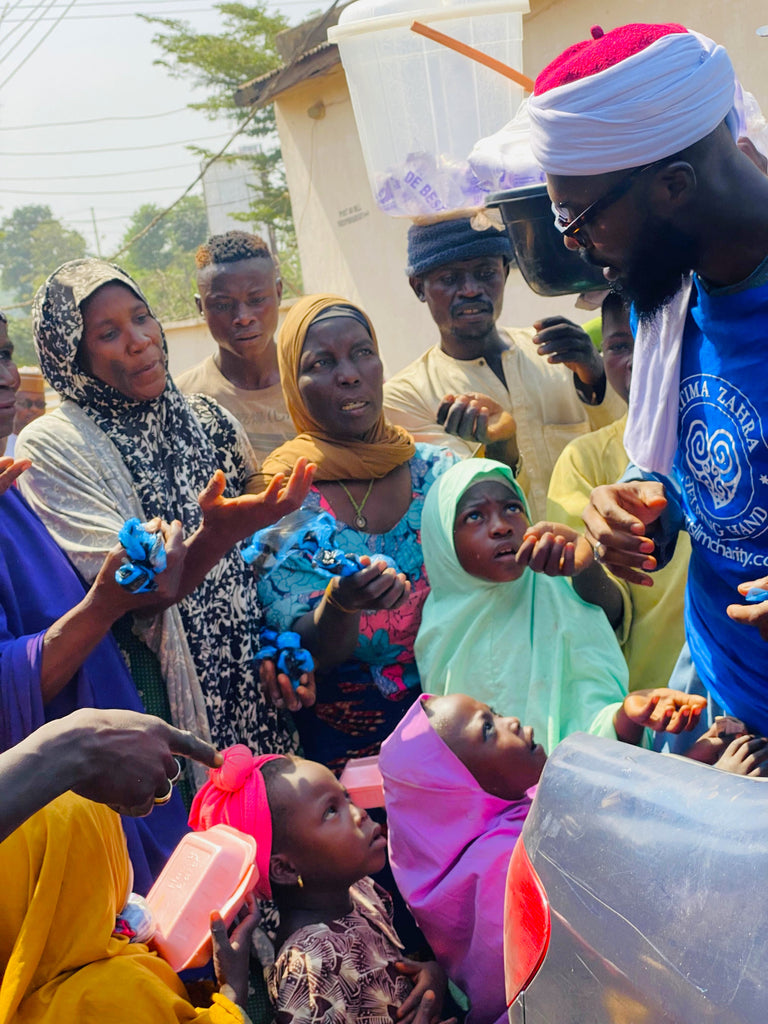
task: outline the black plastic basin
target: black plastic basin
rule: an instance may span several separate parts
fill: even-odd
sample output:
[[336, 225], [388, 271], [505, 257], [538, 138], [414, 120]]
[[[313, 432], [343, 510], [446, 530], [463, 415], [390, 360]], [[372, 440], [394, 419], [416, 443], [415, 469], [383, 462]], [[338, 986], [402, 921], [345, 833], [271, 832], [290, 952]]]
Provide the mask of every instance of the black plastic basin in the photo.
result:
[[609, 287], [601, 270], [586, 263], [573, 251], [566, 248], [563, 239], [554, 224], [550, 200], [544, 183], [489, 194], [485, 206], [499, 208], [514, 249], [518, 266], [528, 286], [543, 297], [577, 293]]

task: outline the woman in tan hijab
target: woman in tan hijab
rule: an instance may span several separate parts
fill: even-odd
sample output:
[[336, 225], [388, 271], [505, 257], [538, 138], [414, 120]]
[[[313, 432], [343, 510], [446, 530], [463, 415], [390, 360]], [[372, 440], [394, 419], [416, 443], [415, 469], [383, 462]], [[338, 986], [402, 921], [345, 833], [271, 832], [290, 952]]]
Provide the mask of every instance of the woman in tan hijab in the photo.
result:
[[316, 295], [303, 298], [288, 313], [279, 335], [278, 352], [284, 396], [298, 435], [271, 454], [261, 469], [266, 481], [308, 455], [317, 466], [315, 484], [303, 506], [331, 513], [337, 524], [330, 546], [358, 556], [388, 555], [397, 569], [375, 563], [347, 577], [330, 577], [297, 551], [259, 583], [259, 595], [271, 628], [297, 630], [317, 661], [317, 706], [295, 715], [306, 756], [338, 769], [350, 755], [373, 754], [420, 692], [412, 648], [428, 589], [420, 545], [421, 508], [429, 486], [457, 459], [446, 450], [414, 442], [409, 433], [386, 422], [382, 410], [383, 370], [373, 326], [364, 312], [339, 295]]

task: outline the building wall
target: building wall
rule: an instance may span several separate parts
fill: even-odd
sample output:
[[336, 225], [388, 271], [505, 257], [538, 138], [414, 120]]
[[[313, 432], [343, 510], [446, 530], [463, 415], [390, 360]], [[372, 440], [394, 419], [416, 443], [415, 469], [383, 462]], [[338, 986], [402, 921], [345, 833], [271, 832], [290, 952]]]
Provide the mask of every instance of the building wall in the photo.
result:
[[214, 351], [215, 344], [202, 317], [191, 317], [180, 320], [164, 322], [163, 326], [168, 348], [169, 370], [171, 377], [175, 378], [204, 359]]
[[[275, 102], [277, 121], [297, 232], [305, 292], [336, 292], [364, 306], [376, 327], [387, 374], [395, 372], [436, 341], [436, 330], [425, 306], [418, 302], [410, 289], [405, 273], [408, 219], [386, 216], [376, 207], [366, 173], [345, 76], [340, 65], [327, 74], [308, 81], [281, 95]], [[513, 326], [529, 325], [541, 317], [562, 313], [580, 322], [592, 315], [573, 308], [574, 298], [544, 299], [530, 291], [516, 270], [512, 272], [506, 292], [503, 322]]]

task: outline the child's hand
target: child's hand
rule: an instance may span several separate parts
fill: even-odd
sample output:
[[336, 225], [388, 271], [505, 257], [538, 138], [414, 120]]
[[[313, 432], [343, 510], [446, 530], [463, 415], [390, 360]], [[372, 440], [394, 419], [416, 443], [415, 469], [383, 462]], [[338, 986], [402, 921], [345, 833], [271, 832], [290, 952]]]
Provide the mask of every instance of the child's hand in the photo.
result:
[[404, 1022], [413, 1022], [417, 1020], [426, 996], [429, 992], [433, 997], [430, 1006], [429, 1016], [424, 1018], [430, 1024], [435, 1024], [439, 1019], [447, 985], [447, 981], [444, 971], [435, 961], [422, 962], [406, 959], [395, 962], [396, 969], [412, 979], [414, 988], [398, 1010], [397, 1019]]
[[299, 685], [295, 690], [287, 674], [277, 672], [274, 660], [265, 658], [260, 663], [259, 668], [261, 685], [268, 701], [278, 708], [286, 707], [292, 712], [315, 705], [316, 700], [316, 686], [314, 672], [303, 673], [300, 678]]
[[623, 704], [623, 711], [630, 722], [639, 727], [648, 727], [657, 732], [679, 733], [693, 729], [697, 724], [707, 702], [705, 697], [666, 688], [633, 691], [626, 697]]
[[213, 944], [213, 959], [216, 976], [221, 993], [243, 1008], [247, 1001], [250, 952], [252, 935], [261, 917], [253, 893], [249, 893], [246, 897], [247, 914], [233, 929], [231, 936], [228, 936], [223, 920], [217, 911], [212, 911], [210, 925]]
[[715, 763], [717, 768], [740, 775], [755, 777], [768, 774], [768, 738], [744, 734], [734, 739], [727, 747]]
[[685, 757], [705, 764], [714, 765], [719, 757], [734, 737], [724, 737], [719, 731], [719, 727], [716, 722], [707, 729], [684, 754]]
[[529, 567], [535, 572], [541, 572], [550, 576], [575, 576], [592, 566], [594, 559], [593, 550], [584, 537], [575, 530], [563, 524], [541, 521], [531, 526], [526, 530], [523, 541], [518, 550], [516, 558], [518, 563]]
[[[435, 1014], [434, 1008], [436, 1003], [435, 993], [431, 990], [427, 990], [423, 995], [414, 1016], [412, 1018], [412, 1024], [436, 1024], [438, 1018]], [[457, 1019], [453, 1017], [439, 1023], [441, 1024], [457, 1024]]]

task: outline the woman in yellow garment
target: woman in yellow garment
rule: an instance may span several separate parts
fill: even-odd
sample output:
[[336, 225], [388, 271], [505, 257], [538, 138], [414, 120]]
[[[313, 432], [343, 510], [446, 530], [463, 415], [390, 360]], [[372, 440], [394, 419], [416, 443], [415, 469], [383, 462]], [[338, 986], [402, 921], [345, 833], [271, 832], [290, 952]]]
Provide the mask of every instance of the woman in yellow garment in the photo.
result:
[[117, 1020], [165, 1024], [194, 1021], [198, 1024], [249, 1024], [245, 1011], [221, 994], [215, 994], [212, 1008], [198, 1011], [189, 1003], [184, 985], [169, 965], [144, 945], [113, 935], [116, 916], [124, 905], [132, 883], [132, 872], [119, 817], [112, 809], [67, 792], [31, 817], [0, 845], [0, 875], [4, 880], [0, 912], [0, 1024], [108, 1024]]

